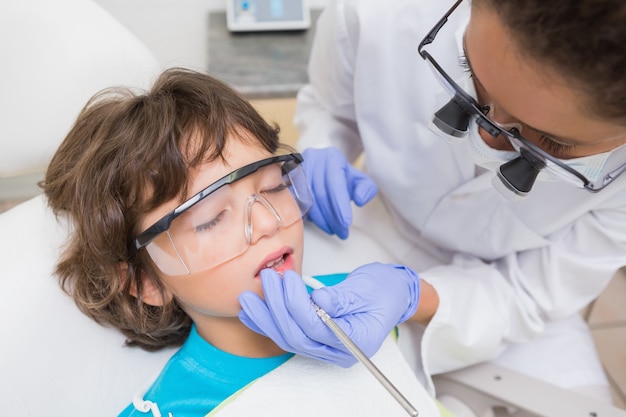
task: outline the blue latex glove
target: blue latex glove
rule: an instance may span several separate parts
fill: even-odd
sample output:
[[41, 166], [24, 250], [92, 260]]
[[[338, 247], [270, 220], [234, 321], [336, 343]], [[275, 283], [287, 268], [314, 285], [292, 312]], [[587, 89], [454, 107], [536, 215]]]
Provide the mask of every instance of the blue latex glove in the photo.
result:
[[352, 272], [344, 281], [334, 286], [314, 290], [309, 297], [301, 277], [295, 271], [286, 271], [283, 278], [271, 268], [261, 271], [265, 301], [253, 292], [244, 292], [238, 297], [243, 310], [239, 314], [240, 320], [251, 329], [270, 338], [283, 350], [311, 357], [343, 367], [352, 366], [357, 360], [327, 327], [317, 315], [311, 303], [311, 299], [329, 314], [342, 329], [369, 358], [376, 353], [394, 326], [406, 320], [414, 314], [418, 306], [420, 291], [420, 279], [410, 268], [397, 265], [373, 263], [361, 267]]
[[377, 186], [371, 178], [361, 171], [353, 167], [346, 159], [339, 149], [332, 147], [318, 149], [305, 149], [302, 154], [304, 159], [303, 167], [308, 179], [315, 201], [305, 218], [313, 222], [328, 234], [335, 234], [342, 239], [347, 239], [349, 227], [352, 222], [352, 215], [351, 200], [358, 206], [363, 206], [377, 194]]

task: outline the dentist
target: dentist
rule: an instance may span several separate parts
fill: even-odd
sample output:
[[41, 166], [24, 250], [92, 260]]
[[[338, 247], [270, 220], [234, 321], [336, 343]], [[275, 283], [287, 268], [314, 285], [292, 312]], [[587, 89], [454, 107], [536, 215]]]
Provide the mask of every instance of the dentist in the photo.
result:
[[[583, 394], [611, 401], [607, 382], [588, 328], [579, 313], [603, 291], [617, 270], [626, 263], [626, 175], [621, 175], [626, 168], [626, 4], [621, 0], [503, 0], [415, 1], [332, 0], [319, 19], [309, 66], [310, 83], [299, 92], [296, 118], [307, 172], [317, 202], [308, 217], [326, 232], [346, 239], [351, 223], [368, 232], [403, 265], [365, 264], [338, 286], [314, 291], [311, 298], [332, 315], [369, 355], [374, 352], [393, 326], [404, 321], [416, 347], [408, 353], [427, 377], [488, 360]], [[298, 283], [288, 279], [266, 292], [264, 308], [240, 313], [244, 323], [275, 340], [284, 348], [349, 367], [354, 361], [334, 343], [309, 306], [289, 304], [290, 292], [299, 291]], [[349, 165], [364, 153], [364, 169], [372, 180]], [[352, 213], [351, 201], [364, 207]]]

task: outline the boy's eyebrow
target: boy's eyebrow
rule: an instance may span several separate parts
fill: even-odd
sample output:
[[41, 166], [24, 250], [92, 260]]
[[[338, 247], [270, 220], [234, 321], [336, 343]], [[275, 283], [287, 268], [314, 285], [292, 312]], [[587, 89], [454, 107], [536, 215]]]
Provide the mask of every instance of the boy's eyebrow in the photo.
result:
[[[557, 135], [552, 134], [548, 132], [543, 131], [532, 126], [520, 120], [526, 127], [546, 137], [546, 139], [551, 140], [556, 143], [563, 145], [570, 146], [584, 146], [585, 144], [578, 143], [578, 142], [570, 139], [562, 138]], [[474, 82], [480, 86], [483, 90], [487, 91], [473, 69], [469, 56], [466, 48], [465, 39], [464, 37], [462, 45], [464, 57]]]

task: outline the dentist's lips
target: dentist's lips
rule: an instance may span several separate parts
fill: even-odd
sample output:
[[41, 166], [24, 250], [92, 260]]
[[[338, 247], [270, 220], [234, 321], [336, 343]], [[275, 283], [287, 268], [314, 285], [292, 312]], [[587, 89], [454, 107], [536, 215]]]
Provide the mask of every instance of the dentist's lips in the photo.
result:
[[264, 259], [255, 276], [259, 276], [261, 270], [266, 269], [273, 269], [282, 275], [284, 271], [289, 269], [293, 269], [293, 260], [291, 256], [294, 250], [287, 248], [285, 248], [273, 253], [268, 256]]

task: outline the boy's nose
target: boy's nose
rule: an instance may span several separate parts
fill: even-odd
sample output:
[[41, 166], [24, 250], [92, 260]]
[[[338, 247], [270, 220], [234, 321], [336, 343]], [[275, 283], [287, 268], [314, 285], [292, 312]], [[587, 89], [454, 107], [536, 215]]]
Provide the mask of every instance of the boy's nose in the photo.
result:
[[256, 243], [262, 236], [272, 236], [281, 225], [281, 218], [279, 214], [271, 204], [262, 196], [255, 194], [249, 197], [247, 202], [246, 217], [246, 238], [249, 244]]

